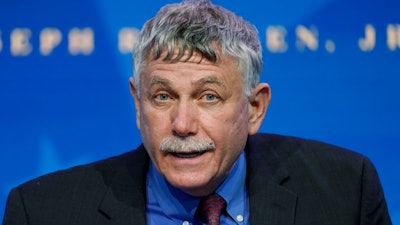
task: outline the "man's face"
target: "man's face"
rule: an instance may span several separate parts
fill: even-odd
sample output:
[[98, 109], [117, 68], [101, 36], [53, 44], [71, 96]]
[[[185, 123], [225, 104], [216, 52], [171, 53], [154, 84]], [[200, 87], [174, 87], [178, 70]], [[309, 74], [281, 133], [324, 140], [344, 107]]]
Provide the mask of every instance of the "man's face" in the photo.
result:
[[148, 61], [141, 75], [140, 88], [140, 99], [135, 93], [132, 79], [131, 81], [137, 112], [137, 124], [140, 129], [143, 143], [149, 154], [154, 165], [170, 184], [194, 196], [200, 196], [208, 194], [215, 190], [228, 175], [238, 157], [244, 149], [248, 133], [249, 105], [247, 98], [244, 94], [243, 80], [235, 60], [227, 57], [215, 64], [201, 57], [195, 53], [190, 59], [174, 63], [164, 62], [162, 58], [154, 61]]

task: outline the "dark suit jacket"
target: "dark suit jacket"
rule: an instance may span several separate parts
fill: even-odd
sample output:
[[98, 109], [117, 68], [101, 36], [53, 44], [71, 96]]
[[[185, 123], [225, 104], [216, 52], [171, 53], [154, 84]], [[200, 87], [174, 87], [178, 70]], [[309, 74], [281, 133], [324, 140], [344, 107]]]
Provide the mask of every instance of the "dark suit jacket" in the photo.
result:
[[[318, 142], [275, 135], [259, 135], [249, 137], [246, 147], [248, 166], [247, 182], [250, 199], [250, 221], [252, 225], [268, 224], [272, 225], [305, 224], [336, 224], [340, 225], [357, 224], [391, 224], [385, 200], [378, 176], [371, 162], [366, 158], [356, 153]], [[144, 225], [146, 221], [146, 172], [148, 168], [149, 158], [143, 146], [136, 150], [116, 157], [43, 176], [13, 189], [9, 197], [3, 225], [20, 225], [24, 224], [43, 225]]]

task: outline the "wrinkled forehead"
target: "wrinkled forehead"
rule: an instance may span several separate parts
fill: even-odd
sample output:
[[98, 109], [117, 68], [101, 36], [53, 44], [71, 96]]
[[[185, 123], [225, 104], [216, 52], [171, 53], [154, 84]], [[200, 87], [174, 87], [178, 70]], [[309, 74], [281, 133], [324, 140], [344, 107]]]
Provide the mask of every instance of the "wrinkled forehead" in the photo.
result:
[[[159, 85], [163, 87], [173, 88], [180, 87], [174, 90], [183, 92], [189, 90], [195, 91], [196, 90], [207, 85], [217, 84], [218, 87], [223, 87], [227, 90], [229, 89], [242, 90], [243, 86], [243, 80], [242, 75], [237, 68], [236, 60], [232, 57], [223, 57], [215, 62], [213, 62], [205, 58], [198, 52], [193, 52], [190, 56], [187, 51], [180, 60], [172, 62], [163, 59], [169, 53], [165, 52], [158, 59], [150, 58], [148, 59], [141, 74], [140, 84], [142, 91], [148, 91], [152, 87]], [[175, 54], [179, 54], [177, 51]]]
[[[211, 61], [206, 58], [199, 52], [191, 52], [186, 51], [180, 59], [176, 61], [164, 60], [168, 52], [163, 52], [160, 57], [156, 59], [149, 57], [141, 73], [141, 86], [144, 87], [149, 81], [150, 83], [154, 76], [168, 77], [172, 77], [185, 75], [185, 79], [188, 78], [195, 80], [206, 77], [213, 77], [223, 83], [234, 80], [236, 84], [242, 85], [243, 83], [242, 73], [238, 69], [237, 62], [232, 56], [221, 57], [215, 62]], [[175, 51], [173, 58], [176, 58], [180, 51]]]

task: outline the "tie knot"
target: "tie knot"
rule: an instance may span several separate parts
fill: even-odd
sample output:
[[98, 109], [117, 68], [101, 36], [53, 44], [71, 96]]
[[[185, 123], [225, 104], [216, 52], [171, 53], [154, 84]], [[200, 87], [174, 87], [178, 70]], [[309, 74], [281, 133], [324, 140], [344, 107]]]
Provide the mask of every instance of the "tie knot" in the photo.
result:
[[200, 202], [196, 211], [195, 217], [199, 219], [208, 225], [219, 225], [220, 223], [220, 216], [226, 206], [226, 201], [219, 195], [215, 193], [213, 193], [209, 195], [202, 198], [201, 198]]

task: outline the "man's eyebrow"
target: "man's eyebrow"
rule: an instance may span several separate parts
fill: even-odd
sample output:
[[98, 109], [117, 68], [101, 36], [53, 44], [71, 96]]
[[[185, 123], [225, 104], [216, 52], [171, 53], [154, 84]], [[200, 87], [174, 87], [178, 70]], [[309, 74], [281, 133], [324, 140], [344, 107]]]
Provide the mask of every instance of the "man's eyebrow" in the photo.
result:
[[217, 84], [219, 86], [225, 87], [224, 83], [222, 82], [221, 81], [221, 80], [214, 76], [210, 75], [211, 76], [207, 76], [202, 78], [198, 80], [193, 84], [198, 85], [202, 85], [211, 83], [212, 84]]
[[154, 76], [154, 78], [153, 76], [150, 82], [150, 86], [152, 86], [158, 84], [164, 85], [168, 85], [170, 82], [169, 80], [158, 76]]

